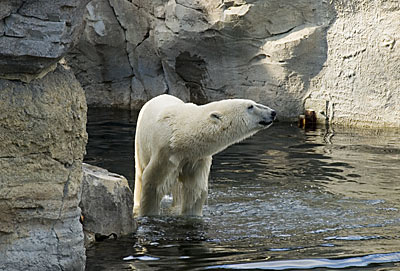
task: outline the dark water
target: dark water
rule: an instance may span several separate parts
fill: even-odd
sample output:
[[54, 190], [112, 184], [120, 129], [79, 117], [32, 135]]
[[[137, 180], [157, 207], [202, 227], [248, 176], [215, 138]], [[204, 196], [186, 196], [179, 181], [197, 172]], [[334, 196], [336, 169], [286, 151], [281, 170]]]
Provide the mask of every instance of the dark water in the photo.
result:
[[[289, 124], [277, 123], [272, 127], [241, 143], [233, 146], [214, 157], [210, 180], [209, 200], [203, 218], [163, 217], [140, 219], [138, 232], [133, 236], [98, 243], [87, 251], [87, 270], [258, 270], [343, 270], [400, 270], [400, 130], [373, 130], [319, 129], [307, 132]], [[98, 165], [125, 176], [133, 185], [133, 140], [136, 120], [125, 111], [92, 110], [89, 113], [88, 129], [89, 135], [87, 162]], [[167, 206], [171, 199], [166, 198], [163, 203]]]

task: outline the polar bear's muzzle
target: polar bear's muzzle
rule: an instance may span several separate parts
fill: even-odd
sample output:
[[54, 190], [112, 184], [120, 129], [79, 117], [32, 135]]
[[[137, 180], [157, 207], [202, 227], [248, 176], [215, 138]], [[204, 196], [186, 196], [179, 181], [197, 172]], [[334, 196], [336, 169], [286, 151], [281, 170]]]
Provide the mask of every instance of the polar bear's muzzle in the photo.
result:
[[276, 118], [276, 111], [267, 107], [265, 107], [263, 106], [264, 111], [266, 108], [269, 112], [268, 116], [263, 118], [259, 123], [261, 126], [265, 126], [266, 127], [271, 125]]
[[272, 121], [268, 121], [262, 120], [264, 121], [260, 121], [259, 124], [263, 126], [268, 126], [274, 122]]

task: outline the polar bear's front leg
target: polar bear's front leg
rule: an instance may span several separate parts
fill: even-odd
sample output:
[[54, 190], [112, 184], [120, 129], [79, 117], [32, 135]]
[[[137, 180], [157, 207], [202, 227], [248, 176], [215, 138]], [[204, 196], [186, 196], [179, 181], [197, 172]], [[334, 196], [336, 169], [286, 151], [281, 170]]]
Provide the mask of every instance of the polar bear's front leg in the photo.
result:
[[139, 212], [141, 198], [142, 182], [142, 170], [138, 165], [138, 163], [137, 163], [135, 172], [135, 176], [134, 195], [134, 210], [133, 208], [134, 214]]
[[139, 190], [141, 194], [140, 197], [140, 201], [138, 213], [139, 216], [145, 216], [160, 215], [160, 204], [163, 197], [166, 193], [168, 191], [168, 187], [170, 183], [170, 178], [177, 178], [176, 173], [175, 175], [176, 170], [175, 166], [171, 164], [167, 159], [163, 159], [159, 155], [152, 158], [149, 164], [145, 168], [141, 180], [141, 187]]
[[203, 206], [207, 200], [208, 192], [208, 178], [210, 170], [212, 160], [211, 156], [198, 160], [193, 163], [189, 163], [182, 168], [182, 173], [180, 174], [179, 179], [182, 183], [181, 195], [179, 195], [181, 198], [181, 209], [182, 215], [188, 215], [201, 216], [202, 214]]

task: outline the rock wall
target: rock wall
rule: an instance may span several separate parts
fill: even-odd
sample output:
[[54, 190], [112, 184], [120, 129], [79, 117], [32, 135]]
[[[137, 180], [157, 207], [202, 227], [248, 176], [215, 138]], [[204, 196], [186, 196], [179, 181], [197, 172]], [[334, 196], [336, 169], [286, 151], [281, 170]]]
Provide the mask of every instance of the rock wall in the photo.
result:
[[281, 119], [297, 117], [306, 107], [311, 106], [324, 113], [319, 115], [334, 122], [361, 125], [371, 120], [370, 115], [374, 114], [376, 118], [371, 122], [381, 125], [398, 126], [399, 102], [398, 85], [399, 70], [395, 60], [399, 55], [398, 36], [399, 6], [396, 1], [341, 0], [333, 1], [299, 0], [292, 1], [268, 0], [247, 1], [243, 0], [92, 0], [86, 8], [86, 25], [84, 33], [75, 51], [67, 59], [85, 90], [89, 105], [140, 108], [145, 101], [161, 93], [169, 93], [188, 101], [203, 103], [213, 100], [234, 97], [250, 98], [276, 108]]
[[85, 262], [85, 255], [82, 226], [79, 221], [80, 213], [79, 205], [82, 176], [82, 162], [87, 139], [86, 128], [86, 105], [84, 93], [72, 71], [57, 63], [75, 43], [82, 29], [83, 7], [87, 5], [88, 0], [45, 0], [35, 1], [11, 0], [1, 2], [0, 15], [0, 250], [0, 269], [9, 271], [18, 270], [84, 270]]
[[87, 93], [89, 105], [130, 107], [137, 110], [148, 99], [162, 93], [170, 93], [188, 101], [203, 103], [213, 100], [232, 97], [246, 97], [265, 103], [279, 110], [281, 116], [293, 116], [302, 110], [302, 98], [307, 90], [310, 78], [319, 72], [326, 58], [326, 29], [333, 16], [332, 8], [328, 3], [310, 0], [300, 0], [288, 2], [276, 1], [202, 1], [160, 1], [92, 0], [87, 7], [85, 19], [87, 23], [84, 33], [75, 51], [68, 60]]
[[[112, 0], [96, 0], [90, 2], [86, 7], [85, 19], [86, 25], [83, 36], [76, 47], [68, 56], [68, 62], [73, 68], [78, 79], [81, 83], [87, 94], [87, 101], [89, 105], [98, 106], [112, 106], [126, 108], [135, 103], [136, 97], [132, 90], [139, 95], [146, 95], [143, 93], [143, 87], [138, 80], [138, 73], [134, 58], [138, 58], [136, 48], [149, 36], [149, 14], [144, 10], [139, 10], [139, 7], [128, 1]], [[157, 65], [153, 62], [158, 62], [158, 58], [147, 59], [147, 55], [142, 55], [141, 61], [145, 61], [151, 65]], [[162, 88], [158, 93], [162, 93], [166, 88]], [[136, 77], [134, 72], [136, 67]], [[147, 95], [144, 99], [148, 99]]]
[[83, 270], [85, 258], [82, 227], [79, 221], [80, 209], [78, 208], [82, 175], [82, 163], [87, 138], [86, 129], [86, 106], [84, 93], [71, 71], [58, 67], [55, 71], [51, 72], [41, 79], [34, 80], [28, 84], [22, 82], [0, 79], [0, 214], [0, 270]]

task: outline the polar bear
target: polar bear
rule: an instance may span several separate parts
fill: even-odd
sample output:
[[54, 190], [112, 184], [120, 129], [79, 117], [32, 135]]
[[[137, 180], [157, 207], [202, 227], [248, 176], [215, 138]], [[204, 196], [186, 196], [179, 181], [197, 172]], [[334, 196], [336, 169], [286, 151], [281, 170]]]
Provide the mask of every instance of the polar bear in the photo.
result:
[[185, 103], [181, 100], [173, 96], [165, 94], [156, 97], [147, 102], [140, 111], [138, 118], [135, 137], [135, 176], [134, 199], [134, 211], [136, 215], [141, 216], [159, 215], [160, 209], [160, 203], [164, 195], [172, 192], [173, 200], [173, 205], [180, 214], [185, 215], [201, 216], [203, 207], [208, 195], [208, 179], [213, 155], [271, 125], [276, 116], [275, 111], [268, 107], [245, 99], [227, 99], [198, 106], [192, 103]]

